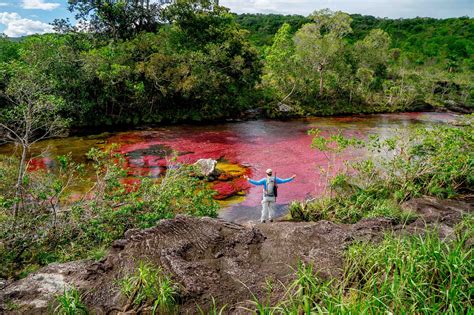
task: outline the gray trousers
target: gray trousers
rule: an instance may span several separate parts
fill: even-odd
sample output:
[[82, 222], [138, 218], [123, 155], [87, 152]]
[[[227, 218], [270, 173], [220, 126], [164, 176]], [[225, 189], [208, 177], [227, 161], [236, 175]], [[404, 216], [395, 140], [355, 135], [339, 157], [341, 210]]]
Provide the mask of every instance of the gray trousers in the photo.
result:
[[276, 198], [274, 197], [268, 197], [264, 196], [262, 200], [262, 205], [261, 222], [268, 219], [270, 220], [274, 218], [275, 213], [275, 206]]

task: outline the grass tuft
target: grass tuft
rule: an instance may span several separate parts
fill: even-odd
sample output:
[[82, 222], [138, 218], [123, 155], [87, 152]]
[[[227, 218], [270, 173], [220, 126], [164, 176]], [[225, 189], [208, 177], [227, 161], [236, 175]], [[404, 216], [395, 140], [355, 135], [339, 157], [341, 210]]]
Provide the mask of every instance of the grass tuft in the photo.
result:
[[165, 275], [162, 269], [145, 263], [141, 262], [138, 268], [134, 274], [121, 280], [120, 283], [122, 293], [128, 298], [128, 301], [124, 308], [124, 312], [131, 310], [138, 310], [144, 306], [152, 306], [152, 314], [172, 314], [176, 312], [176, 306], [178, 294], [177, 286], [171, 279], [169, 276]]
[[89, 314], [88, 309], [82, 301], [81, 297], [78, 290], [74, 288], [66, 290], [64, 290], [63, 294], [57, 296], [56, 301], [58, 304], [54, 310], [53, 314], [62, 315], [82, 315]]

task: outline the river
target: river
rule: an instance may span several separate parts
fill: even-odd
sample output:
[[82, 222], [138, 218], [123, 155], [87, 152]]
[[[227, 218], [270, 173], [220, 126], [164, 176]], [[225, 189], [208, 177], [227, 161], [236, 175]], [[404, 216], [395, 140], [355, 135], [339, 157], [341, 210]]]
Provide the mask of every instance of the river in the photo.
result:
[[[320, 169], [326, 170], [330, 165], [335, 170], [344, 166], [343, 161], [356, 159], [361, 156], [361, 152], [350, 151], [328, 160], [325, 154], [311, 148], [311, 138], [308, 134], [308, 130], [318, 128], [325, 135], [341, 131], [344, 135], [365, 138], [370, 134], [385, 136], [391, 135], [398, 129], [404, 130], [416, 124], [426, 125], [449, 122], [455, 119], [456, 115], [444, 113], [398, 113], [343, 117], [312, 118], [287, 121], [260, 120], [207, 125], [179, 125], [111, 133], [46, 140], [40, 143], [32, 149], [33, 158], [30, 165], [30, 170], [41, 168], [54, 168], [53, 156], [71, 153], [73, 159], [79, 162], [86, 162], [85, 153], [92, 147], [104, 147], [113, 143], [118, 144], [118, 150], [126, 156], [128, 171], [128, 180], [132, 181], [142, 176], [159, 177], [166, 168], [167, 161], [165, 157], [172, 151], [178, 152], [178, 162], [192, 163], [201, 158], [210, 158], [219, 160], [219, 167], [234, 175], [233, 178], [225, 178], [212, 184], [219, 193], [217, 197], [224, 206], [219, 215], [224, 219], [241, 222], [258, 219], [260, 210], [261, 188], [249, 185], [241, 176], [246, 174], [255, 179], [263, 178], [266, 168], [272, 168], [278, 176], [285, 178], [295, 174], [297, 178], [291, 183], [280, 185], [277, 210], [279, 216], [285, 212], [286, 206], [291, 200], [320, 196], [325, 188], [326, 176]], [[14, 147], [4, 145], [0, 150], [0, 154], [11, 154]]]

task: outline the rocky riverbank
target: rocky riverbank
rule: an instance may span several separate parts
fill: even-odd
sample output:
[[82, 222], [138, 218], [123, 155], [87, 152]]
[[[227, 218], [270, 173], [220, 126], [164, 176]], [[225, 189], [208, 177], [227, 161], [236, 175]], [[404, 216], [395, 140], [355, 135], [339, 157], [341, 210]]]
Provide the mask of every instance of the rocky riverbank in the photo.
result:
[[[463, 214], [470, 213], [474, 210], [474, 198], [459, 200], [438, 200], [430, 198], [419, 198], [405, 203], [403, 208], [415, 211], [419, 216], [416, 221], [406, 226], [394, 224], [391, 220], [383, 218], [365, 219], [353, 225], [337, 224], [327, 221], [305, 223], [280, 221], [272, 224], [240, 225], [216, 219], [179, 216], [174, 219], [161, 221], [153, 228], [142, 230], [128, 230], [124, 237], [113, 244], [106, 257], [99, 261], [84, 260], [61, 264], [52, 264], [18, 281], [0, 283], [0, 312], [10, 314], [46, 314], [51, 312], [54, 297], [63, 292], [64, 288], [76, 287], [83, 295], [83, 299], [93, 314], [117, 314], [127, 302], [116, 281], [133, 272], [141, 261], [161, 266], [180, 286], [180, 313], [196, 313], [196, 304], [207, 310], [213, 298], [229, 305], [228, 313], [243, 313], [242, 308], [251, 297], [251, 292], [260, 298], [265, 296], [265, 282], [269, 279], [275, 282], [288, 283], [294, 267], [300, 260], [313, 263], [320, 276], [327, 278], [341, 277], [343, 262], [343, 250], [356, 241], [379, 241], [387, 231], [414, 234], [436, 226], [441, 236], [449, 239], [455, 224], [461, 220]], [[276, 290], [271, 297], [276, 300], [284, 293]]]

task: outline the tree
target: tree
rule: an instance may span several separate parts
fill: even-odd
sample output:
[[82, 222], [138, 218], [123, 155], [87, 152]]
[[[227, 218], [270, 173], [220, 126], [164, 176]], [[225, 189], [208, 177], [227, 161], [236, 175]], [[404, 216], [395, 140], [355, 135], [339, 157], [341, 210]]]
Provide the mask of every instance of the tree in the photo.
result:
[[0, 33], [0, 63], [4, 62], [8, 62], [10, 61], [18, 58], [18, 51], [20, 47], [19, 43], [11, 40], [4, 34]]
[[[173, 1], [171, 0], [157, 0], [153, 1], [149, 0], [68, 0], [69, 5], [68, 10], [76, 13], [75, 18], [89, 31], [95, 33], [101, 33], [110, 36], [115, 39], [123, 39], [130, 38], [141, 32], [155, 32], [161, 21], [161, 12], [164, 5]], [[72, 30], [67, 20], [56, 20], [54, 23], [57, 30]]]
[[294, 58], [294, 53], [295, 49], [291, 31], [291, 26], [285, 22], [278, 31], [274, 38], [273, 44], [269, 49], [265, 59], [265, 66], [264, 70], [263, 83], [276, 90], [279, 98], [282, 98], [293, 90], [296, 83], [293, 71], [295, 67]]
[[21, 157], [18, 172], [15, 197], [14, 214], [16, 216], [20, 206], [20, 199], [26, 166], [26, 158], [31, 146], [38, 141], [52, 137], [60, 136], [65, 134], [68, 121], [60, 116], [59, 113], [64, 102], [59, 98], [49, 93], [50, 91], [47, 80], [44, 75], [40, 74], [26, 66], [16, 64], [17, 66], [15, 75], [10, 79], [5, 94], [10, 103], [1, 109], [0, 116], [0, 141], [9, 142], [21, 147]]
[[311, 16], [315, 23], [306, 24], [297, 32], [295, 36], [296, 54], [302, 63], [310, 67], [319, 73], [320, 82], [319, 87], [319, 95], [323, 96], [324, 72], [336, 62], [339, 54], [344, 46], [343, 38], [352, 31], [350, 25], [351, 19], [348, 14], [341, 12], [333, 12], [326, 9], [316, 12]]
[[233, 16], [229, 13], [229, 9], [219, 5], [219, 0], [177, 0], [163, 11], [163, 18], [170, 24], [177, 26], [183, 34], [185, 40], [181, 43], [191, 49], [200, 48], [210, 42], [223, 42], [229, 39], [229, 32], [238, 28]]
[[370, 69], [375, 71], [377, 67], [381, 65], [386, 66], [390, 56], [389, 51], [391, 40], [389, 35], [384, 31], [380, 29], [374, 29], [362, 40], [355, 43], [354, 48], [355, 54], [360, 66]]

